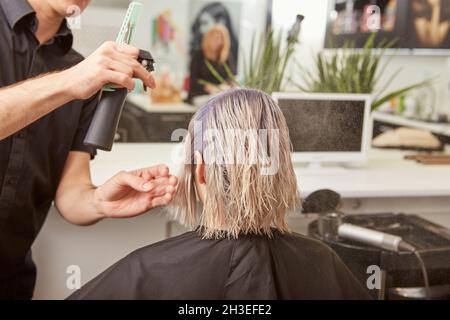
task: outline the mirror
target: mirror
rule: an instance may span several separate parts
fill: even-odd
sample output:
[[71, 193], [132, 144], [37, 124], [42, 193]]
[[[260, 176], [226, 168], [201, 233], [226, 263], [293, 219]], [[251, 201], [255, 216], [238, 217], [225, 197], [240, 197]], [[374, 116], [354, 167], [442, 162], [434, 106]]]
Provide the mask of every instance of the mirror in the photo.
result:
[[[174, 129], [186, 128], [197, 107], [205, 103], [211, 94], [215, 93], [214, 85], [218, 83], [205, 62], [206, 58], [222, 77], [227, 78], [230, 71], [234, 74], [238, 74], [242, 65], [242, 53], [248, 50], [254, 34], [261, 34], [271, 22], [272, 0], [224, 0], [220, 1], [202, 0], [173, 0], [161, 1], [139, 0], [144, 5], [132, 44], [137, 47], [150, 50], [156, 61], [155, 75], [159, 88], [147, 92], [138, 84], [134, 92], [128, 96], [127, 103], [123, 113], [116, 138], [116, 142], [171, 142], [171, 134]], [[99, 0], [94, 0], [81, 17], [82, 28], [74, 31], [74, 48], [86, 56], [94, 51], [102, 42], [115, 39], [128, 5], [117, 1], [112, 3]]]

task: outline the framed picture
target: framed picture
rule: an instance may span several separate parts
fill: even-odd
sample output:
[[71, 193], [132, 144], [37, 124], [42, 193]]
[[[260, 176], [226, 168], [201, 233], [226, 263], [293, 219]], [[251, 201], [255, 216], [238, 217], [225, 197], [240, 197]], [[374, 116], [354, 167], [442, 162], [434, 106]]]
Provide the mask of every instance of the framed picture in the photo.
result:
[[190, 18], [189, 16], [191, 36], [190, 47], [191, 52], [201, 49], [202, 41], [204, 36], [213, 26], [218, 24], [224, 26], [228, 32], [230, 44], [230, 55], [233, 61], [238, 61], [239, 39], [239, 35], [240, 29], [242, 4], [240, 0], [230, 1], [222, 1], [222, 2], [207, 0], [190, 0]]
[[272, 11], [272, 1], [250, 0], [224, 0], [220, 1], [208, 0], [190, 0], [190, 12], [189, 19], [191, 36], [190, 38], [189, 89], [187, 101], [196, 105], [201, 105], [211, 95], [224, 90], [227, 86], [226, 82], [232, 82], [234, 75], [238, 75], [243, 63], [243, 56], [249, 53], [249, 45], [254, 37], [259, 38], [271, 23]]
[[357, 48], [363, 47], [366, 40], [372, 32], [377, 32], [377, 41], [388, 40], [395, 40], [394, 47], [402, 49], [420, 49], [416, 52], [425, 50], [431, 53], [439, 51], [450, 55], [450, 0], [357, 0], [339, 1], [335, 0], [331, 7], [329, 15], [325, 48], [340, 48], [350, 41], [354, 43]]
[[431, 48], [450, 49], [450, 0], [410, 0], [410, 16], [408, 21], [411, 32], [409, 34], [409, 46], [412, 48]]

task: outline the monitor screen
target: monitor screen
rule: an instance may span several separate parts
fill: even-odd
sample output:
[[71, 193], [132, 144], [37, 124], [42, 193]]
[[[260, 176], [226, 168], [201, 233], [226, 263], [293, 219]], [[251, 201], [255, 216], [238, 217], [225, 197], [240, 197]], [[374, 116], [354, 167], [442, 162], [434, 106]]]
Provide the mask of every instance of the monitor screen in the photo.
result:
[[290, 136], [293, 146], [293, 152], [362, 152], [365, 106], [366, 101], [362, 100], [322, 100], [279, 98], [278, 103], [285, 116], [288, 125]]

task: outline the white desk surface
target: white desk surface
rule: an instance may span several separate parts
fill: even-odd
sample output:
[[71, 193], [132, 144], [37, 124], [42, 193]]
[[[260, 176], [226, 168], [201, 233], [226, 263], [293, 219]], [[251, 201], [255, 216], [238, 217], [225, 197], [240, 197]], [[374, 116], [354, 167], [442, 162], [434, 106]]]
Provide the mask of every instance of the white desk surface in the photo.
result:
[[[343, 198], [397, 198], [420, 197], [450, 197], [450, 165], [423, 165], [410, 161], [403, 160], [404, 152], [389, 150], [374, 150], [370, 152], [369, 162], [365, 167], [359, 168], [314, 169], [296, 168], [299, 187], [303, 197], [316, 190], [324, 188], [332, 189], [340, 193]], [[121, 170], [131, 170], [163, 163], [167, 164], [172, 172], [177, 174], [179, 167], [172, 159], [171, 154], [176, 144], [114, 144], [112, 152], [108, 153], [100, 151], [96, 158], [91, 164], [92, 177], [95, 184], [100, 184]]]

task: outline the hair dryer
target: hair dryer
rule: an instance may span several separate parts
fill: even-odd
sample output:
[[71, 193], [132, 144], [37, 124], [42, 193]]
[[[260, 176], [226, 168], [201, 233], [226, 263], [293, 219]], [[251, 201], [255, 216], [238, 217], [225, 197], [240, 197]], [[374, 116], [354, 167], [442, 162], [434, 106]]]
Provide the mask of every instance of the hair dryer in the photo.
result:
[[340, 205], [341, 198], [339, 194], [331, 190], [323, 189], [312, 193], [306, 198], [304, 202], [303, 212], [315, 213], [319, 214], [318, 224], [320, 233], [327, 238], [333, 239], [339, 236], [340, 238], [347, 239], [370, 245], [387, 250], [398, 252], [405, 251], [415, 252], [415, 247], [401, 239], [401, 237], [347, 223], [342, 224], [338, 208]]
[[339, 237], [351, 240], [381, 248], [387, 250], [396, 252], [403, 251], [407, 251], [414, 252], [416, 248], [410, 244], [406, 242], [399, 236], [393, 235], [354, 225], [346, 223], [342, 223], [338, 228], [338, 233]]
[[386, 250], [397, 252], [412, 252], [416, 257], [423, 275], [425, 290], [425, 298], [430, 299], [430, 285], [425, 263], [420, 254], [419, 250], [411, 244], [403, 240], [402, 237], [347, 223], [342, 223], [341, 216], [338, 209], [340, 205], [341, 199], [340, 195], [332, 190], [323, 189], [314, 192], [307, 197], [304, 202], [303, 213], [315, 213], [319, 214], [318, 223], [319, 234], [326, 239], [336, 241], [340, 238], [351, 240], [364, 244], [371, 245]]

